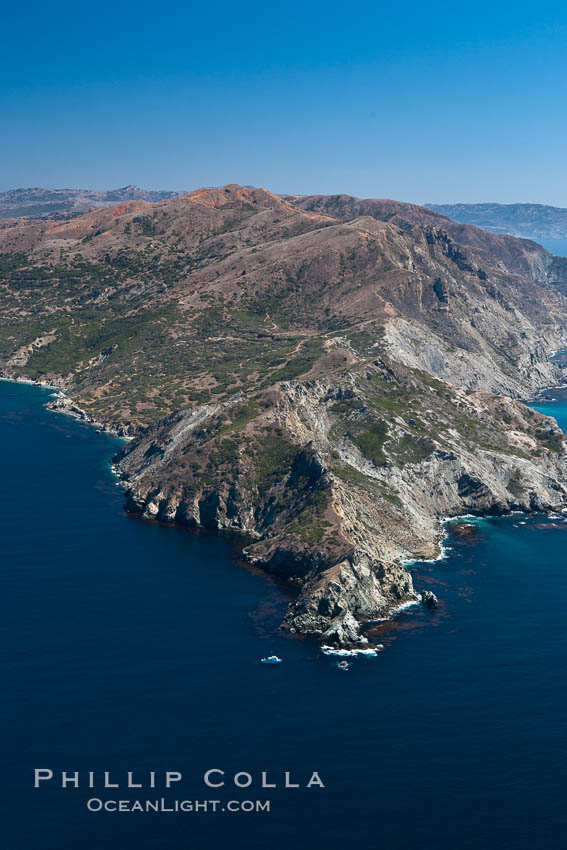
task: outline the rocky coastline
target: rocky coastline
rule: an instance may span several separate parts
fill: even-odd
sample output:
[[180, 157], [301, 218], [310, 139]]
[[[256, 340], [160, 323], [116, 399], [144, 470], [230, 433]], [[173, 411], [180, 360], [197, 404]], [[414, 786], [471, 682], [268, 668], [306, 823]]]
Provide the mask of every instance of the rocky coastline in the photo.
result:
[[93, 427], [98, 431], [112, 435], [128, 441], [140, 436], [143, 429], [128, 422], [100, 421], [79, 406], [67, 393], [62, 387], [56, 384], [41, 380], [35, 380], [19, 376], [10, 375], [0, 370], [0, 380], [8, 382], [34, 386], [54, 392], [56, 397], [45, 404], [46, 408], [69, 416]]
[[[476, 447], [450, 428], [439, 438], [424, 445], [419, 456], [388, 457], [386, 466], [375, 458], [370, 464], [352, 441], [353, 433], [337, 437], [336, 398], [349, 400], [346, 426], [356, 429], [356, 414], [365, 398], [355, 380], [350, 388], [314, 382], [310, 388], [298, 383], [279, 388], [280, 398], [250, 424], [242, 442], [230, 446], [233, 453], [222, 462], [214, 436], [219, 410], [184, 411], [152, 428], [120, 452], [116, 462], [126, 493], [128, 509], [145, 518], [241, 534], [249, 540], [242, 557], [290, 584], [298, 592], [281, 627], [293, 632], [310, 635], [325, 645], [355, 647], [367, 644], [361, 628], [365, 622], [391, 617], [401, 607], [422, 601], [429, 607], [432, 601], [414, 588], [408, 561], [443, 557], [444, 519], [467, 515], [503, 515], [516, 511], [528, 513], [562, 510], [567, 504], [567, 454], [561, 433], [553, 420], [533, 412], [519, 401], [483, 394], [471, 397], [456, 391], [449, 404], [470, 406], [463, 418], [475, 415], [495, 445]], [[266, 493], [256, 474], [262, 458], [246, 455], [247, 442], [269, 440], [277, 427], [292, 447], [287, 465], [277, 471], [277, 479]], [[177, 471], [185, 456], [196, 472], [192, 489], [179, 489]], [[207, 453], [206, 478], [202, 481], [203, 453]], [[430, 433], [439, 428], [439, 421], [431, 421]], [[409, 442], [405, 433], [397, 442]], [[311, 422], [308, 434], [304, 423]], [[225, 420], [230, 423], [230, 407]]]
[[[127, 441], [114, 461], [129, 511], [148, 519], [235, 534], [245, 541], [242, 556], [287, 583], [296, 593], [281, 626], [330, 646], [364, 647], [364, 623], [394, 615], [400, 607], [420, 602], [407, 562], [440, 556], [445, 517], [559, 510], [567, 504], [567, 455], [564, 436], [555, 423], [520, 402], [564, 380], [565, 371], [546, 354], [567, 347], [567, 265], [536, 244], [458, 224], [415, 205], [341, 195], [280, 198], [267, 190], [231, 185], [152, 203], [136, 201], [59, 222], [8, 220], [0, 224], [0, 307], [9, 319], [0, 357], [4, 377], [32, 382], [58, 393], [48, 406]], [[429, 606], [435, 602], [423, 592], [420, 600]]]
[[[71, 416], [101, 431], [129, 440], [113, 460], [112, 468], [125, 492], [125, 507], [128, 512], [148, 520], [194, 527], [200, 526], [237, 536], [239, 556], [286, 582], [298, 594], [281, 626], [288, 631], [313, 637], [324, 646], [345, 649], [362, 649], [370, 645], [364, 633], [364, 625], [393, 618], [401, 611], [419, 603], [433, 611], [439, 601], [428, 589], [414, 589], [411, 571], [412, 565], [424, 560], [438, 560], [444, 557], [445, 524], [460, 519], [505, 515], [512, 513], [535, 513], [556, 511], [567, 508], [567, 459], [562, 457], [563, 479], [551, 499], [549, 490], [545, 495], [531, 492], [528, 500], [483, 501], [474, 507], [472, 502], [462, 499], [450, 515], [428, 514], [426, 533], [413, 553], [397, 546], [395, 558], [379, 561], [375, 547], [352, 548], [340, 562], [321, 561], [322, 553], [309, 551], [302, 554], [304, 575], [314, 574], [319, 578], [320, 588], [307, 581], [307, 593], [303, 577], [298, 579], [297, 553], [290, 550], [287, 540], [281, 549], [272, 545], [267, 555], [265, 548], [271, 539], [252, 525], [219, 520], [219, 515], [213, 522], [188, 511], [187, 505], [144, 495], [133, 484], [129, 459], [132, 451], [135, 455], [152, 429], [138, 429], [136, 434], [129, 433], [127, 424], [101, 423], [90, 417], [56, 384], [2, 374], [1, 380], [37, 386], [57, 393], [58, 397], [45, 405], [50, 409]], [[308, 466], [315, 467], [317, 476], [332, 476], [311, 448]]]

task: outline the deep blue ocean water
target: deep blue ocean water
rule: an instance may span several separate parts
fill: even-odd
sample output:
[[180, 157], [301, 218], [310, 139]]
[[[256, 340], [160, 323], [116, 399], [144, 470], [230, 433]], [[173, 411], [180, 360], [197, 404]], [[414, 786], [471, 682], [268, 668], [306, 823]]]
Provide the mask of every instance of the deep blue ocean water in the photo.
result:
[[[266, 575], [240, 566], [230, 541], [127, 517], [108, 463], [119, 442], [44, 408], [46, 390], [0, 382], [0, 442], [3, 508], [0, 512], [3, 592], [1, 618], [3, 786], [2, 850], [183, 850], [386, 847], [390, 850], [544, 850], [566, 846], [567, 642], [564, 613], [567, 605], [566, 522], [541, 517], [486, 520], [452, 530], [448, 559], [416, 568], [415, 586], [434, 589], [442, 603], [434, 614], [415, 607], [379, 629], [386, 650], [374, 659], [359, 659], [344, 673], [313, 644], [280, 633], [277, 628], [287, 597]], [[33, 790], [33, 768], [109, 772], [123, 782], [126, 771], [179, 770], [185, 778], [174, 792], [59, 788], [54, 781]], [[84, 804], [92, 796], [107, 799], [272, 800], [270, 813], [90, 813]], [[270, 782], [289, 771], [301, 783], [316, 769], [325, 783], [325, 789], [205, 789], [201, 775], [208, 768], [269, 773]], [[285, 662], [275, 668], [261, 665], [258, 658], [275, 651]], [[567, 402], [549, 403], [567, 426]]]

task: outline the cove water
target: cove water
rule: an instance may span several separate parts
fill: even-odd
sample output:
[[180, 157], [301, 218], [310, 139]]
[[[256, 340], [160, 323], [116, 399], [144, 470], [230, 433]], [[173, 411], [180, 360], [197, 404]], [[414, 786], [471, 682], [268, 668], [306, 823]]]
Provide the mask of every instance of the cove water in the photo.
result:
[[[312, 644], [278, 632], [287, 596], [266, 575], [239, 565], [230, 541], [126, 517], [109, 462], [119, 442], [68, 418], [45, 410], [46, 390], [2, 382], [0, 386], [0, 446], [4, 505], [0, 514], [3, 582], [1, 627], [3, 764], [2, 850], [183, 850], [381, 847], [397, 850], [434, 847], [443, 850], [541, 850], [564, 847], [566, 830], [567, 658], [565, 611], [567, 605], [566, 522], [560, 519], [514, 517], [462, 524], [449, 533], [449, 557], [416, 569], [415, 586], [434, 590], [442, 603], [434, 613], [416, 607], [381, 625], [377, 635], [386, 648], [377, 657], [355, 660], [346, 673]], [[126, 772], [181, 771], [184, 784], [172, 790], [60, 789], [53, 780], [34, 791], [33, 768], [112, 774], [125, 781]], [[85, 802], [93, 796], [105, 799], [271, 800], [271, 812], [89, 813]], [[256, 778], [249, 789], [206, 789], [201, 776], [211, 768], [249, 772]], [[281, 788], [285, 770], [302, 786], [315, 769], [327, 787]], [[567, 422], [567, 403], [561, 399], [545, 408]], [[281, 665], [263, 666], [258, 659], [275, 652], [285, 660]], [[280, 787], [266, 791], [258, 786], [262, 770]]]

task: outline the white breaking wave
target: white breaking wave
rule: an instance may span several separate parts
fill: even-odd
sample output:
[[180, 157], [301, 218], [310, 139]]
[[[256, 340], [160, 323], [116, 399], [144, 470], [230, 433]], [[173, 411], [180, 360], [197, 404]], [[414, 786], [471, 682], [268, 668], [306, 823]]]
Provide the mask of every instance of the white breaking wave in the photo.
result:
[[376, 647], [365, 649], [338, 649], [330, 646], [324, 645], [321, 647], [321, 651], [326, 655], [337, 656], [357, 656], [359, 655], [369, 657], [374, 657], [385, 648], [381, 643], [375, 646]]
[[417, 599], [408, 601], [399, 605], [390, 612], [388, 616], [380, 618], [374, 618], [366, 622], [373, 623], [377, 623], [384, 622], [392, 620], [402, 611], [420, 604], [422, 598], [420, 594], [418, 594]]

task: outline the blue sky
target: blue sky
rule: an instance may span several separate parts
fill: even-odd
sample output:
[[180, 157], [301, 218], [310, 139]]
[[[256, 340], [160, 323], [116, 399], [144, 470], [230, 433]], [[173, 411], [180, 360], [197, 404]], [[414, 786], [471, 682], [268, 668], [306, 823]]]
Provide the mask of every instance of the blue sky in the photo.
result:
[[530, 201], [567, 206], [566, 140], [567, 10], [564, 3], [486, 2], [344, 2], [189, 2], [129, 0], [91, 4], [31, 2], [5, 5], [0, 43], [0, 190], [21, 186], [110, 188], [132, 183], [151, 188], [190, 189], [229, 182], [263, 185], [277, 192], [314, 193], [345, 192], [361, 196], [388, 197], [417, 202]]

